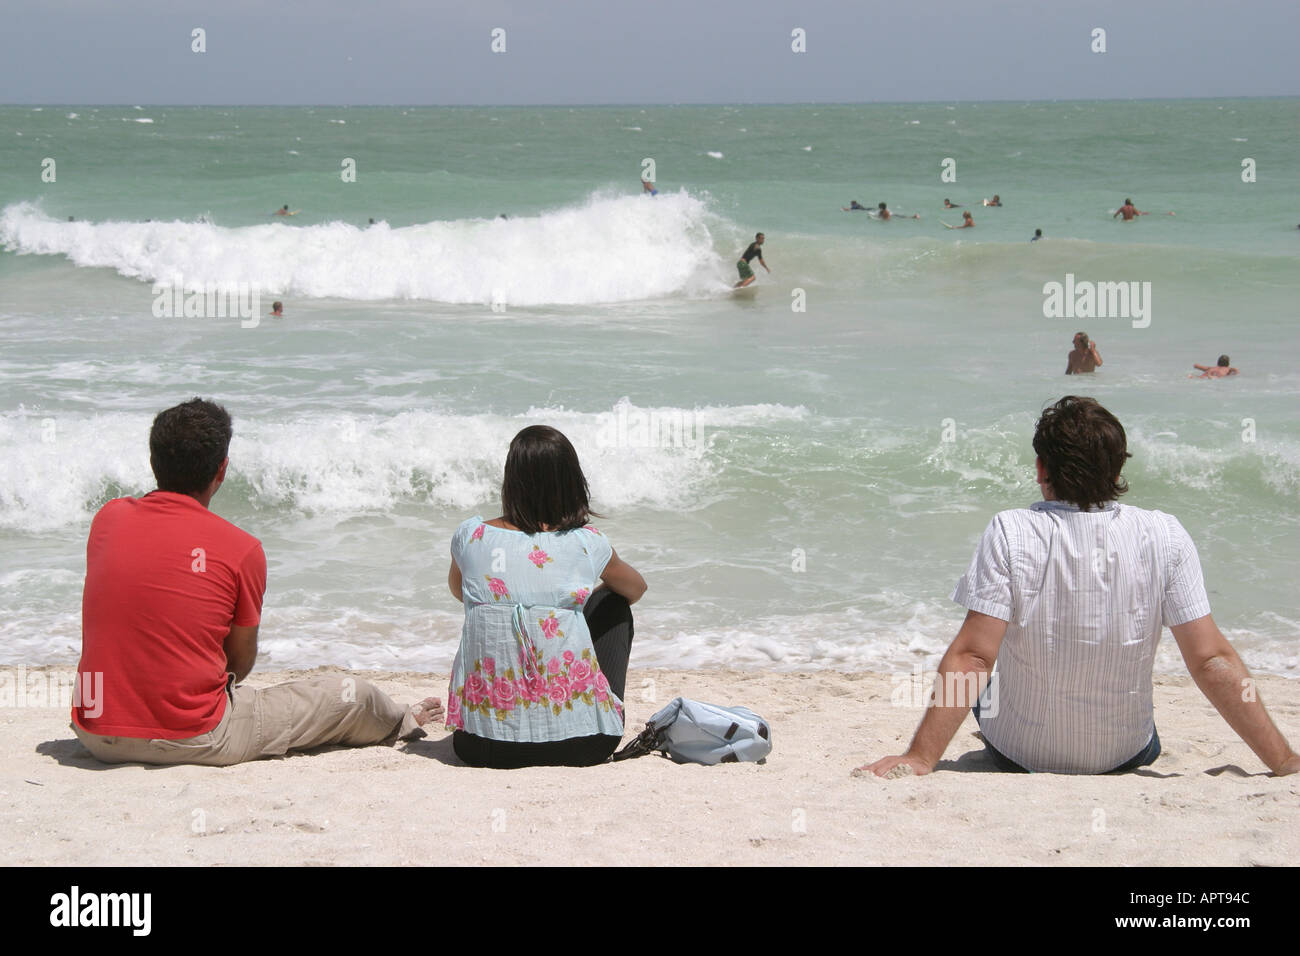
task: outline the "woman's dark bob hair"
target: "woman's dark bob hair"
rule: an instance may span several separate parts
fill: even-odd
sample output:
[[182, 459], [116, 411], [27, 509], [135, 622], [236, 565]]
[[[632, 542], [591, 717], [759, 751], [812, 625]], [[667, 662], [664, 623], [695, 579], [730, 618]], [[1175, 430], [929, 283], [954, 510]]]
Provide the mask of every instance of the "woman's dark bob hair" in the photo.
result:
[[512, 439], [506, 462], [501, 494], [504, 519], [519, 530], [531, 534], [547, 531], [564, 532], [582, 527], [593, 517], [602, 517], [590, 509], [588, 485], [573, 446], [561, 432], [548, 426], [538, 425], [524, 428]]

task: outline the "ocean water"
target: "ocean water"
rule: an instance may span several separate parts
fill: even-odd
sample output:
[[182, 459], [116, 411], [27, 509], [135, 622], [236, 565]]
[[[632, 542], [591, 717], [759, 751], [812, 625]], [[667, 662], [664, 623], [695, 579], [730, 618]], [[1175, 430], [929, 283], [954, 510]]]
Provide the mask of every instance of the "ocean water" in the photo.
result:
[[[1131, 439], [1127, 502], [1177, 514], [1198, 544], [1216, 618], [1254, 670], [1300, 676], [1299, 500], [1300, 100], [1154, 102], [506, 109], [62, 107], [0, 108], [0, 663], [76, 663], [85, 536], [93, 512], [109, 498], [152, 489], [146, 438], [153, 413], [197, 394], [223, 401], [236, 420], [230, 475], [212, 508], [263, 539], [270, 565], [259, 667], [449, 668], [463, 612], [445, 588], [450, 531], [469, 514], [497, 515], [501, 467], [511, 435], [528, 424], [552, 423], [575, 441], [610, 539], [651, 585], [639, 612], [633, 666], [876, 669], [932, 668], [963, 616], [948, 597], [991, 514], [1037, 500], [1030, 440], [1038, 411], [1065, 393], [1094, 395], [1120, 417]], [[1146, 316], [1045, 317], [1045, 283], [1139, 282]], [[165, 286], [197, 283], [260, 294], [257, 319], [157, 315]], [[1105, 364], [1094, 377], [1063, 379], [1072, 333], [1082, 328], [1097, 341]], [[768, 236], [755, 294], [734, 297], [735, 259], [758, 229]], [[1189, 381], [1188, 372], [1226, 352], [1243, 374], [1227, 381]], [[840, 211], [852, 199], [923, 217], [883, 222]], [[945, 230], [944, 196], [974, 211], [975, 230]], [[1128, 196], [1153, 214], [1124, 225], [1109, 215]], [[641, 196], [643, 160], [653, 159], [660, 195]], [[1159, 667], [1181, 669], [1174, 642], [1165, 640]], [[266, 318], [272, 298], [285, 301], [284, 318]]]

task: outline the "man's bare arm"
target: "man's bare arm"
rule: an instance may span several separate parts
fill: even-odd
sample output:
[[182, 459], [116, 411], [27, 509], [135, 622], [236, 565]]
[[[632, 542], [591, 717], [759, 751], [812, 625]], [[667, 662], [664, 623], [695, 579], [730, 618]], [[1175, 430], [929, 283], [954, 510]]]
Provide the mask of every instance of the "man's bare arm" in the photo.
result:
[[1188, 669], [1197, 685], [1229, 725], [1275, 774], [1284, 775], [1300, 771], [1300, 757], [1292, 749], [1267, 713], [1243, 662], [1208, 614], [1193, 621], [1171, 628]]
[[881, 777], [900, 764], [908, 764], [916, 774], [930, 773], [938, 762], [987, 683], [1007, 628], [1007, 621], [969, 610], [958, 634], [941, 660], [933, 698], [906, 754], [883, 758], [862, 768]]
[[232, 625], [223, 645], [226, 658], [226, 671], [235, 674], [237, 684], [243, 681], [254, 668], [258, 650], [257, 644], [259, 625], [247, 626]]

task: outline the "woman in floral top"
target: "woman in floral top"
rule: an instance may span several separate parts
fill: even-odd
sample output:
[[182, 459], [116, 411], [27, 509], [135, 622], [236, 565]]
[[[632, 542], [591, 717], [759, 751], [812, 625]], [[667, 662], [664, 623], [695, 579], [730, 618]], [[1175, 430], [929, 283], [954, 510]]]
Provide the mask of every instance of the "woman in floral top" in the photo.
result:
[[623, 733], [623, 697], [633, 629], [630, 607], [647, 589], [641, 574], [618, 557], [605, 537], [589, 522], [588, 488], [573, 447], [559, 430], [534, 425], [516, 435], [510, 446], [502, 489], [503, 516], [486, 521], [477, 516], [462, 523], [452, 537], [449, 589], [465, 605], [466, 617], [450, 683], [446, 720], [457, 756], [472, 766], [508, 768], [536, 765], [584, 766], [604, 762], [618, 746]]

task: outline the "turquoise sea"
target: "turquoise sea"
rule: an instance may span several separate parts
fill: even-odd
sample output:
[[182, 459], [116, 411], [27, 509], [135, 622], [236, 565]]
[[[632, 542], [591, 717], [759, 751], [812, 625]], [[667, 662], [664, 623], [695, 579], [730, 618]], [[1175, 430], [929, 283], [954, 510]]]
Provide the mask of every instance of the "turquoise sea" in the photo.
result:
[[[909, 670], [933, 667], [963, 615], [947, 598], [991, 514], [1037, 500], [1030, 440], [1038, 410], [1066, 393], [1094, 395], [1120, 417], [1130, 435], [1129, 502], [1177, 514], [1198, 544], [1216, 618], [1254, 670], [1299, 676], [1300, 330], [1300, 99], [1256, 100], [566, 108], [220, 108], [61, 106], [0, 108], [0, 664], [76, 663], [85, 536], [93, 512], [109, 498], [151, 489], [146, 439], [154, 412], [197, 394], [223, 401], [236, 420], [230, 477], [212, 507], [262, 539], [270, 562], [260, 667], [449, 668], [463, 612], [445, 588], [449, 535], [465, 516], [494, 514], [508, 439], [527, 423], [553, 423], [575, 441], [614, 547], [647, 576], [632, 666]], [[1148, 316], [1045, 317], [1045, 283], [1151, 283]], [[156, 314], [167, 285], [217, 284], [259, 295], [258, 318]], [[734, 296], [735, 259], [759, 229], [768, 236], [754, 296]], [[1074, 331], [1096, 339], [1105, 365], [1089, 378], [1062, 377]], [[1224, 352], [1242, 372], [1230, 381], [1190, 381], [1192, 363], [1211, 364]], [[922, 218], [883, 222], [840, 210], [853, 199]], [[947, 231], [944, 197], [973, 211], [975, 229]], [[1152, 214], [1125, 225], [1110, 216], [1127, 196]], [[641, 195], [643, 161], [652, 159], [659, 196]], [[1159, 667], [1182, 669], [1171, 639]]]

